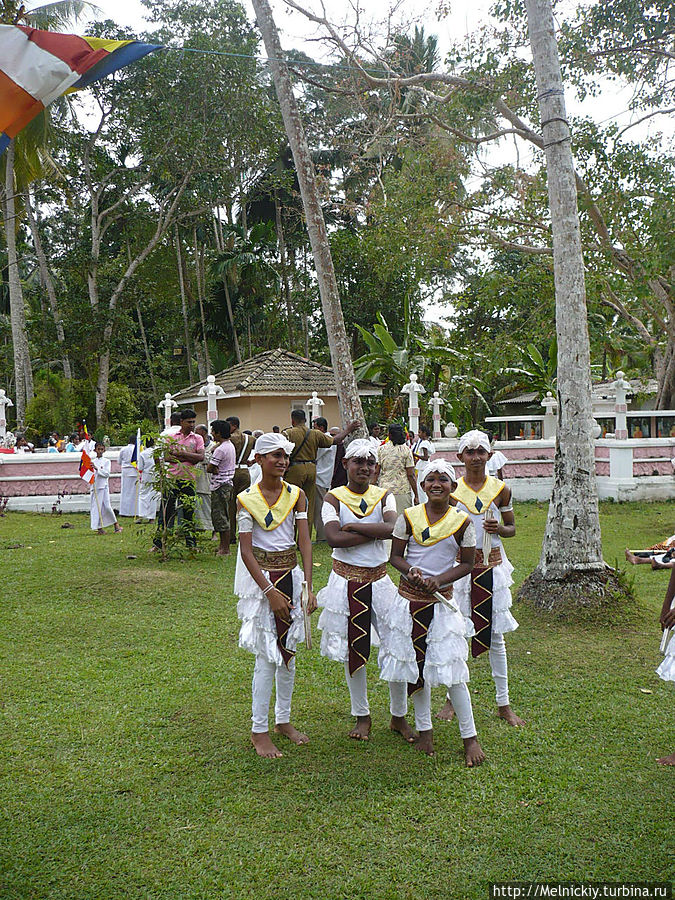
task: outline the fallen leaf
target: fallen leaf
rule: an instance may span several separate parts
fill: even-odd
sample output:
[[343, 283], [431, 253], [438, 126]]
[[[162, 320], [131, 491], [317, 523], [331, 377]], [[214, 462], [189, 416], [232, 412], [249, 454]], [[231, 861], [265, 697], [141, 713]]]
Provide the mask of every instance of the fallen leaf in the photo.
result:
[[316, 562], [313, 563], [314, 567], [321, 567], [321, 564]]
[[645, 694], [652, 694], [653, 692], [652, 690], [643, 688], [640, 688], [640, 691]]
[[127, 555], [126, 558], [129, 559], [137, 559], [137, 556], [135, 555]]
[[56, 541], [54, 540], [49, 540], [49, 543], [56, 543]]

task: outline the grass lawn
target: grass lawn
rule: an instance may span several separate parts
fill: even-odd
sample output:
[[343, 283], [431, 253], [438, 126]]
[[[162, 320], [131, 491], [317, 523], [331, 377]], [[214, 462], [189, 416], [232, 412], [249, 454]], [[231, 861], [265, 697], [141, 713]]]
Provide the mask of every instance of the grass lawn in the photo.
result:
[[[233, 564], [208, 555], [162, 563], [146, 553], [150, 533], [128, 523], [122, 535], [95, 536], [85, 515], [58, 517], [11, 513], [0, 519], [0, 549], [4, 586], [0, 615], [2, 671], [0, 706], [0, 898], [91, 899], [98, 898], [316, 898], [322, 900], [369, 898], [487, 898], [489, 882], [507, 880], [673, 880], [673, 769], [656, 766], [655, 758], [675, 750], [674, 686], [660, 681], [654, 671], [660, 660], [658, 614], [669, 576], [644, 566], [632, 568], [639, 607], [631, 626], [556, 626], [517, 604], [513, 609], [521, 629], [507, 637], [513, 707], [529, 724], [514, 730], [494, 716], [494, 688], [485, 655], [472, 665], [471, 688], [478, 731], [489, 761], [477, 770], [465, 770], [456, 723], [437, 725], [437, 758], [424, 758], [388, 731], [388, 691], [370, 660], [369, 683], [374, 725], [371, 742], [358, 744], [345, 738], [351, 720], [342, 667], [300, 648], [293, 720], [312, 737], [306, 748], [283, 744], [284, 759], [262, 762], [249, 747], [251, 656], [237, 648], [237, 618], [232, 592]], [[607, 562], [623, 559], [623, 548], [647, 546], [673, 532], [673, 504], [606, 505], [601, 514]], [[542, 504], [516, 506], [517, 536], [506, 545], [520, 581], [537, 563], [547, 509]], [[316, 553], [315, 585], [321, 587], [329, 575], [329, 553], [323, 548]]]

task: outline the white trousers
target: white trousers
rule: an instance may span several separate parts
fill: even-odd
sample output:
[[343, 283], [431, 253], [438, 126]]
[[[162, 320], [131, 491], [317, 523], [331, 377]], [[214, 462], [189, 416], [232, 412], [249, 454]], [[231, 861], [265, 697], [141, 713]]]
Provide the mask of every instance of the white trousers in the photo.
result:
[[[448, 691], [448, 696], [453, 704], [462, 738], [475, 737], [477, 733], [474, 720], [470, 695], [467, 685], [463, 682], [451, 686]], [[427, 682], [422, 689], [413, 694], [413, 701], [415, 716], [415, 726], [418, 732], [432, 730], [431, 707], [431, 689]], [[406, 683], [390, 682], [390, 709], [392, 716], [403, 717], [407, 714], [408, 704], [407, 687]]]
[[254, 668], [252, 687], [252, 733], [263, 733], [269, 731], [268, 717], [272, 690], [276, 682], [275, 715], [275, 724], [285, 724], [290, 722], [291, 705], [295, 674], [295, 659], [290, 660], [288, 669], [285, 664], [277, 665], [268, 661], [265, 657], [257, 655]]
[[351, 715], [358, 717], [362, 717], [370, 715], [370, 710], [367, 693], [367, 674], [365, 665], [356, 671], [352, 677], [349, 672], [349, 662], [344, 663], [346, 679], [350, 695], [351, 707]]
[[[508, 669], [505, 640], [503, 634], [493, 632], [490, 647], [488, 651], [492, 674], [496, 689], [496, 702], [498, 706], [506, 706], [510, 704], [508, 682]], [[452, 700], [451, 692], [448, 690], [447, 699]]]

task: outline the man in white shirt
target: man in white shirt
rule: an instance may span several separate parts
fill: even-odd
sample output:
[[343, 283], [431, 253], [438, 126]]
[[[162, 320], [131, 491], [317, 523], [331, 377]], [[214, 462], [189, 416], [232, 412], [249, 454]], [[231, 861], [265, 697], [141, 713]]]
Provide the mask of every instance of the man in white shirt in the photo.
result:
[[[324, 497], [331, 485], [336, 453], [336, 444], [332, 446], [317, 449], [316, 468], [315, 502], [314, 507], [314, 525], [316, 533], [316, 541], [326, 541], [321, 513]], [[318, 417], [313, 420], [312, 427], [323, 433], [327, 432], [328, 424], [326, 418]], [[339, 429], [333, 428], [330, 433], [339, 433]]]

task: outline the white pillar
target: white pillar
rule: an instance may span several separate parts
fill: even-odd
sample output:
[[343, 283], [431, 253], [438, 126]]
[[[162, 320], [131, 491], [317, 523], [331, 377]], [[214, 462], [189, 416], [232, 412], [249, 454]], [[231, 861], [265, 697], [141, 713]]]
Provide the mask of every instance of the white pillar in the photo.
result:
[[170, 427], [172, 410], [179, 405], [172, 398], [171, 394], [167, 392], [164, 399], [158, 404], [158, 408], [163, 409], [164, 413], [164, 424], [165, 428]]
[[617, 379], [614, 383], [615, 395], [615, 438], [618, 440], [625, 440], [628, 438], [627, 422], [627, 405], [626, 398], [627, 392], [631, 387], [630, 383], [624, 379], [624, 373], [621, 371], [617, 371]]
[[209, 423], [217, 419], [217, 399], [225, 394], [224, 389], [219, 385], [215, 385], [215, 375], [209, 375], [207, 378], [207, 383], [199, 388], [198, 393], [199, 396], [206, 396], [207, 402], [207, 421]]
[[438, 391], [434, 391], [433, 396], [430, 402], [433, 411], [432, 414], [433, 429], [432, 436], [434, 440], [441, 439], [442, 435], [441, 430], [441, 421], [440, 406], [446, 402], [442, 400]]
[[6, 436], [6, 408], [11, 407], [14, 405], [11, 399], [7, 397], [4, 389], [0, 389], [0, 440]]
[[318, 397], [318, 392], [313, 391], [311, 397], [307, 400], [305, 405], [309, 408], [310, 426], [316, 418], [320, 417], [321, 413], [321, 409], [324, 405], [324, 401]]
[[556, 435], [556, 428], [557, 400], [553, 396], [551, 391], [547, 391], [546, 395], [540, 404], [545, 408], [545, 416], [542, 425], [542, 435], [543, 439], [554, 439]]
[[410, 374], [410, 381], [401, 389], [401, 393], [408, 393], [408, 407], [409, 429], [411, 435], [417, 434], [419, 427], [420, 408], [419, 405], [419, 394], [426, 392], [424, 387], [418, 383], [417, 374]]

